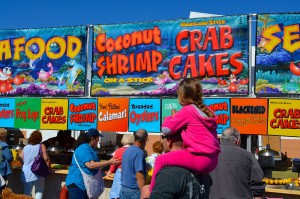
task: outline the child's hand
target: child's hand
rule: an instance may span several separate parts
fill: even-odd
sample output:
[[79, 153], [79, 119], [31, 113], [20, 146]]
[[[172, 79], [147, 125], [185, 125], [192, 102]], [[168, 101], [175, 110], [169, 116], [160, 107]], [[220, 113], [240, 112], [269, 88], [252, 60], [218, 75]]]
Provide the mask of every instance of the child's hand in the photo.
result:
[[171, 112], [171, 116], [174, 117], [174, 115], [175, 115], [177, 111], [174, 109], [172, 109]]

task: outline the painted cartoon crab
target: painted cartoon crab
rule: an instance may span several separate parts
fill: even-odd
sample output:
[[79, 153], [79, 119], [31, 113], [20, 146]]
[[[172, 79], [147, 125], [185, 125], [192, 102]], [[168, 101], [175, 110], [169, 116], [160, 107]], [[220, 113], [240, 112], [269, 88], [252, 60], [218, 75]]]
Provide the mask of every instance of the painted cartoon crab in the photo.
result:
[[13, 78], [12, 77], [12, 68], [10, 67], [5, 67], [2, 69], [0, 69], [0, 93], [5, 93], [9, 92], [13, 90], [12, 83], [16, 84], [14, 85], [19, 85], [23, 83], [24, 82], [24, 78], [22, 78], [18, 75]]

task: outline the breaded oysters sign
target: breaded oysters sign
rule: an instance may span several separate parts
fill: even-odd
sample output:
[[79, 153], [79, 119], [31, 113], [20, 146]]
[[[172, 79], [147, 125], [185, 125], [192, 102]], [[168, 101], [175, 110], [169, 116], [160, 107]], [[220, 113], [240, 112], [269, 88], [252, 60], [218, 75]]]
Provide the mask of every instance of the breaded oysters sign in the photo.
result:
[[105, 25], [98, 25], [94, 26], [94, 36], [91, 95], [95, 96], [118, 95], [153, 95], [151, 96], [162, 95], [166, 96], [176, 95], [176, 89], [179, 81], [184, 78], [189, 77], [193, 77], [201, 79], [204, 95], [214, 94], [219, 95], [248, 95], [248, 24], [246, 15], [240, 16], [226, 16], [168, 21], [161, 21]]
[[144, 129], [148, 131], [149, 132], [160, 132], [161, 122], [160, 115], [161, 117], [161, 100], [159, 99], [130, 99], [129, 110], [129, 131], [136, 131], [139, 129]]
[[14, 127], [15, 113], [14, 115], [15, 105], [15, 99], [9, 98], [1, 98], [0, 101], [0, 121], [1, 127]]

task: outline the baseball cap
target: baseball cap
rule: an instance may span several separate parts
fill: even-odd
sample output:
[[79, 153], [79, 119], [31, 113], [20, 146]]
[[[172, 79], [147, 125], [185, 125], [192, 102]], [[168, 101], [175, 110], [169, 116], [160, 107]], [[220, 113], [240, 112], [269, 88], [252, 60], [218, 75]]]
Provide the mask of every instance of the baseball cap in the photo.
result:
[[98, 130], [94, 128], [90, 128], [89, 130], [88, 128], [87, 134], [89, 137], [93, 137], [97, 136], [104, 137]]

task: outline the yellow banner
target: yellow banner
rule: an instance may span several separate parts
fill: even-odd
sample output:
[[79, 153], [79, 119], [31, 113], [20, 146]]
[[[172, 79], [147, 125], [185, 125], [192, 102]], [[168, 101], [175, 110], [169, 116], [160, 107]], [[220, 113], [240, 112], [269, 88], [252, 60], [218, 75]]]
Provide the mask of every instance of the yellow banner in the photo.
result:
[[269, 103], [268, 124], [268, 134], [271, 135], [292, 136], [300, 136], [300, 100], [282, 99], [269, 99]]
[[55, 129], [65, 130], [67, 129], [67, 125], [68, 105], [68, 100], [66, 99], [42, 99], [41, 102], [41, 123], [40, 125], [41, 129], [50, 129], [57, 130]]

